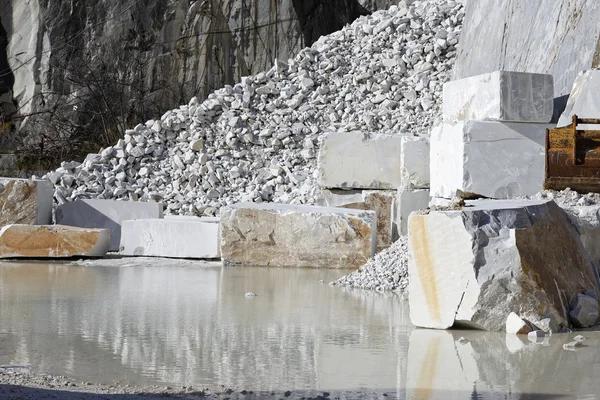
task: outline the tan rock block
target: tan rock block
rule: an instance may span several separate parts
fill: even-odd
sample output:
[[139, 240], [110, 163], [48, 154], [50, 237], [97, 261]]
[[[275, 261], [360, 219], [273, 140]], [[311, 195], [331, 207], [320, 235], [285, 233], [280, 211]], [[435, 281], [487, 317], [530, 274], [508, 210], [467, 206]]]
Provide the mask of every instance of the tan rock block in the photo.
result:
[[239, 265], [291, 267], [356, 268], [365, 263], [375, 253], [376, 237], [376, 225], [375, 212], [350, 209], [294, 205], [270, 203], [266, 204], [240, 203], [223, 209], [221, 213], [220, 229], [221, 239], [221, 257], [225, 263]]
[[0, 178], [0, 227], [9, 224], [35, 224], [37, 225], [50, 224], [52, 216], [52, 206], [53, 186], [49, 181], [43, 180], [30, 180], [6, 178]]
[[109, 249], [110, 239], [109, 231], [105, 229], [98, 229], [80, 228], [60, 225], [42, 226], [13, 224], [3, 227], [0, 231], [0, 258], [18, 258], [22, 257], [33, 258], [58, 258], [80, 256], [100, 257], [105, 255]]

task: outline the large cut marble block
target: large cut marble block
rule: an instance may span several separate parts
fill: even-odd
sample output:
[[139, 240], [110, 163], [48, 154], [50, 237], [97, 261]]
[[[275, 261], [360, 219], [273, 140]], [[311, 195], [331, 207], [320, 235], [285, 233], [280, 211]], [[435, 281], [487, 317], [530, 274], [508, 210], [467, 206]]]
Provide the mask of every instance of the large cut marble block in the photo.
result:
[[397, 224], [399, 227], [399, 233], [402, 235], [408, 235], [408, 220], [411, 213], [417, 211], [428, 208], [430, 201], [430, 189], [399, 189], [397, 193], [397, 209], [396, 213], [398, 221]]
[[148, 218], [163, 218], [163, 208], [161, 203], [149, 202], [118, 201], [114, 200], [91, 199], [86, 199], [66, 203], [58, 207], [55, 213], [56, 223], [65, 225], [88, 228], [107, 228], [110, 232], [110, 251], [119, 251], [121, 236], [121, 223], [126, 220], [130, 220]]
[[[566, 108], [560, 117], [557, 126], [562, 127], [572, 123], [572, 116], [576, 115], [580, 118], [600, 118], [600, 70], [589, 70], [581, 73], [576, 79], [567, 102]], [[598, 125], [589, 125], [581, 124], [577, 129], [589, 129], [596, 130], [600, 129]]]
[[410, 189], [429, 188], [430, 184], [430, 137], [423, 137], [407, 136], [402, 138], [401, 145], [401, 179], [403, 188]]
[[52, 210], [53, 186], [50, 181], [44, 180], [31, 180], [8, 178], [0, 178], [0, 227], [9, 224], [32, 224], [39, 225], [50, 224], [52, 221]]
[[542, 190], [545, 164], [545, 130], [554, 126], [547, 124], [519, 123], [508, 123], [485, 121], [470, 121], [453, 124], [445, 124], [440, 128], [432, 130], [431, 141], [431, 197], [451, 198], [459, 194], [467, 196], [481, 196], [503, 199], [535, 194]]
[[318, 159], [318, 182], [321, 187], [328, 188], [385, 189], [397, 189], [401, 182], [401, 168], [400, 164], [402, 135], [394, 135], [372, 134], [361, 132], [330, 132], [323, 136]]
[[552, 119], [554, 98], [553, 79], [551, 75], [504, 71], [496, 71], [491, 73], [474, 76], [445, 83], [443, 87], [443, 118], [445, 123], [455, 123], [459, 121], [480, 120], [515, 122], [526, 122], [549, 123]]
[[222, 260], [226, 263], [236, 265], [291, 267], [355, 268], [361, 266], [375, 253], [376, 239], [376, 212], [350, 209], [268, 203], [241, 203], [222, 208], [220, 228]]
[[129, 256], [144, 256], [209, 259], [220, 258], [219, 237], [219, 220], [215, 218], [184, 217], [170, 217], [162, 219], [149, 219], [127, 220], [122, 222], [121, 233], [121, 245], [120, 250], [121, 254]]
[[11, 224], [0, 229], [0, 258], [60, 258], [80, 256], [99, 257], [105, 256], [109, 248], [109, 232], [105, 229], [91, 229], [57, 225], [37, 226], [33, 225]]
[[512, 200], [482, 200], [470, 202], [460, 211], [433, 211], [426, 215], [411, 215], [409, 219], [409, 277], [411, 284], [409, 295], [411, 321], [419, 327], [445, 329], [457, 324], [494, 331], [504, 331], [507, 316], [512, 312], [533, 323], [550, 317], [550, 328], [555, 331], [569, 326], [568, 305], [577, 294], [590, 290], [598, 294], [598, 275], [594, 264], [581, 242], [566, 213], [552, 201]]

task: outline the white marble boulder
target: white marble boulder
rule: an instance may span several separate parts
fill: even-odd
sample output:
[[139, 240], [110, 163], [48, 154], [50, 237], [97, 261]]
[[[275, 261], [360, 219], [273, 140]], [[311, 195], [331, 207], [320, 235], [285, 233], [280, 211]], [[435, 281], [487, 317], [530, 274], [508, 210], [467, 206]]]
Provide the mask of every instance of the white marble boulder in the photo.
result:
[[109, 249], [110, 238], [108, 229], [92, 229], [58, 225], [39, 225], [11, 224], [0, 228], [0, 258], [62, 258], [86, 256], [91, 257], [103, 257]]
[[398, 230], [401, 235], [408, 235], [408, 220], [411, 213], [428, 208], [430, 204], [430, 189], [399, 189], [397, 193], [396, 211], [396, 215]]
[[120, 254], [128, 256], [142, 256], [180, 258], [211, 259], [220, 258], [219, 233], [219, 219], [180, 216], [164, 218], [128, 220], [122, 221], [121, 232], [121, 239]]
[[[576, 78], [565, 108], [558, 121], [557, 126], [561, 127], [571, 124], [573, 115], [577, 115], [580, 118], [600, 118], [600, 70], [590, 70], [581, 72]], [[591, 129], [598, 130], [599, 126], [581, 124], [578, 129]]]
[[404, 136], [401, 141], [401, 186], [406, 189], [415, 189], [430, 188], [430, 140], [428, 136], [416, 137], [418, 136]]
[[220, 231], [222, 260], [225, 264], [251, 266], [295, 267], [356, 268], [362, 265], [375, 254], [376, 240], [376, 219], [375, 212], [340, 208], [292, 205], [273, 203], [240, 203], [223, 208], [221, 214]]
[[533, 323], [549, 318], [550, 330], [555, 331], [569, 327], [569, 302], [580, 293], [598, 293], [598, 281], [595, 266], [582, 244], [566, 213], [552, 201], [526, 200], [482, 200], [470, 202], [460, 211], [433, 211], [426, 215], [412, 215], [409, 219], [409, 277], [411, 284], [409, 295], [411, 321], [418, 327], [445, 329], [457, 324], [493, 331], [505, 331], [507, 318], [511, 312], [516, 312], [522, 318]]
[[443, 119], [445, 123], [455, 123], [461, 121], [477, 120], [494, 121], [519, 122], [549, 123], [552, 119], [554, 104], [554, 88], [552, 75], [505, 71], [496, 71], [489, 73], [470, 77], [445, 83], [443, 87]]
[[121, 236], [121, 223], [126, 220], [130, 220], [146, 218], [163, 218], [163, 207], [161, 203], [151, 202], [118, 201], [114, 200], [91, 199], [72, 201], [59, 206], [55, 212], [56, 223], [66, 225], [87, 228], [107, 228], [110, 232], [110, 251], [119, 251]]
[[453, 124], [445, 124], [439, 129], [432, 130], [431, 143], [431, 196], [450, 199], [458, 195], [466, 197], [484, 197], [506, 199], [535, 194], [542, 190], [545, 164], [545, 129], [554, 127], [549, 124], [515, 123], [507, 123], [487, 121], [470, 121]]
[[331, 132], [324, 134], [318, 156], [318, 182], [320, 187], [327, 188], [362, 189], [397, 189], [401, 183], [401, 135], [370, 134], [363, 132], [356, 131], [354, 132]]
[[43, 225], [52, 223], [52, 205], [54, 188], [51, 182], [47, 180], [32, 180], [9, 178], [0, 178], [0, 227], [9, 224], [28, 224]]

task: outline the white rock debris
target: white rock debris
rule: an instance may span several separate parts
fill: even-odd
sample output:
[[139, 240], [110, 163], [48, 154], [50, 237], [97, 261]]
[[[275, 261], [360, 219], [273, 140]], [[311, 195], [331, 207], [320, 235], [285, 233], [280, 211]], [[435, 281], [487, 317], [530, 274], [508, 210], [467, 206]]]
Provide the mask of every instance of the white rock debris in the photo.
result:
[[408, 287], [408, 243], [407, 236], [401, 236], [398, 241], [394, 242], [392, 246], [384, 250], [377, 254], [364, 265], [357, 270], [331, 283], [329, 285], [353, 288], [375, 290], [380, 292], [389, 291], [404, 293]]
[[591, 206], [600, 205], [600, 193], [590, 193], [582, 194], [570, 189], [560, 191], [548, 190], [542, 191], [535, 195], [534, 198], [542, 200], [553, 200], [571, 216], [590, 223], [598, 223], [600, 219], [596, 212], [588, 212], [587, 206]]
[[402, 1], [397, 6], [362, 17], [339, 31], [324, 37], [286, 63], [277, 61], [271, 70], [241, 79], [240, 83], [217, 90], [202, 103], [193, 97], [189, 103], [125, 132], [124, 138], [111, 146], [87, 157], [84, 162], [62, 162], [61, 167], [46, 176], [55, 184], [55, 199], [58, 204], [82, 198], [162, 201], [166, 206], [165, 214], [216, 215], [221, 207], [241, 201], [261, 202], [267, 201], [314, 204], [316, 158], [321, 134], [328, 131], [362, 131], [417, 135], [426, 133], [440, 112], [443, 83], [450, 78], [464, 13], [462, 3], [451, 0]]

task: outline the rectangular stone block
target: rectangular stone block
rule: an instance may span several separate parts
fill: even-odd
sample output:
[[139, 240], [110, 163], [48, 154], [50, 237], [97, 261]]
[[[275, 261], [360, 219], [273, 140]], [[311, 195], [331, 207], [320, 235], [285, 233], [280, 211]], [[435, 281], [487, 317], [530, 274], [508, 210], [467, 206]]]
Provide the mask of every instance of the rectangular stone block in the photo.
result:
[[219, 233], [219, 218], [178, 217], [169, 217], [162, 219], [148, 219], [126, 220], [122, 222], [120, 253], [127, 256], [145, 256], [179, 258], [186, 258], [209, 259], [220, 258]]
[[396, 228], [394, 223], [396, 196], [395, 192], [387, 191], [362, 191], [362, 201], [358, 202], [339, 205], [339, 207], [360, 210], [370, 210], [376, 212], [377, 222], [377, 253], [391, 245]]
[[55, 212], [56, 223], [66, 225], [87, 228], [107, 228], [110, 232], [110, 251], [118, 251], [120, 247], [121, 235], [121, 223], [126, 220], [157, 218], [163, 218], [163, 208], [161, 203], [149, 202], [142, 202], [122, 201], [98, 199], [86, 199], [66, 203], [58, 207]]
[[478, 120], [516, 122], [527, 122], [548, 123], [552, 120], [554, 95], [553, 79], [552, 75], [504, 71], [491, 72], [445, 83], [443, 87], [443, 117], [444, 123], [455, 123], [461, 121]]
[[324, 135], [318, 157], [318, 182], [321, 187], [328, 188], [381, 189], [397, 189], [401, 182], [400, 156], [401, 152], [401, 135], [386, 135], [380, 134], [376, 135], [362, 132], [331, 132]]
[[108, 229], [91, 229], [57, 225], [40, 226], [17, 224], [5, 225], [0, 230], [0, 258], [65, 258], [79, 256], [100, 257], [105, 256], [109, 248], [110, 239]]
[[268, 203], [241, 203], [222, 208], [220, 226], [221, 248], [221, 258], [227, 264], [253, 266], [344, 268], [356, 268], [362, 265], [375, 254], [376, 240], [376, 219], [375, 212], [350, 209]]
[[509, 314], [514, 311], [521, 318], [535, 323], [550, 317], [550, 326], [553, 331], [570, 326], [568, 305], [575, 295], [590, 290], [598, 294], [598, 276], [593, 262], [583, 246], [575, 229], [566, 213], [552, 201], [526, 200], [482, 200], [469, 202], [461, 211], [433, 211], [426, 215], [412, 214], [409, 219], [409, 242], [410, 316], [413, 324], [420, 327], [446, 329], [456, 324], [494, 331], [503, 331]]
[[[600, 118], [600, 70], [587, 70], [578, 75], [574, 83], [564, 111], [560, 117], [557, 126], [562, 127], [571, 124], [573, 115], [577, 115], [580, 118]], [[598, 125], [589, 125], [581, 124], [578, 129], [587, 129], [598, 130]]]
[[52, 224], [52, 219], [53, 186], [50, 181], [44, 180], [32, 180], [9, 178], [0, 178], [0, 227], [9, 224], [32, 224], [37, 225]]
[[554, 126], [547, 124], [509, 123], [482, 121], [467, 121], [452, 125], [446, 124], [431, 131], [431, 193], [433, 197], [452, 198], [458, 194], [466, 197], [475, 196], [504, 199], [536, 194], [542, 189], [545, 165], [545, 130]]
[[348, 190], [340, 189], [320, 189], [318, 193], [315, 197], [315, 204], [324, 207], [336, 207], [343, 206], [348, 204], [362, 202], [363, 200], [363, 190], [357, 189]]
[[402, 187], [408, 189], [429, 188], [430, 184], [430, 141], [429, 137], [423, 137], [407, 136], [402, 138], [401, 145], [401, 175]]
[[398, 221], [397, 224], [399, 227], [399, 233], [402, 235], [408, 235], [408, 220], [411, 213], [420, 210], [428, 208], [430, 203], [430, 193], [429, 189], [415, 189], [411, 190], [407, 189], [399, 189], [397, 195], [397, 209], [396, 213]]

